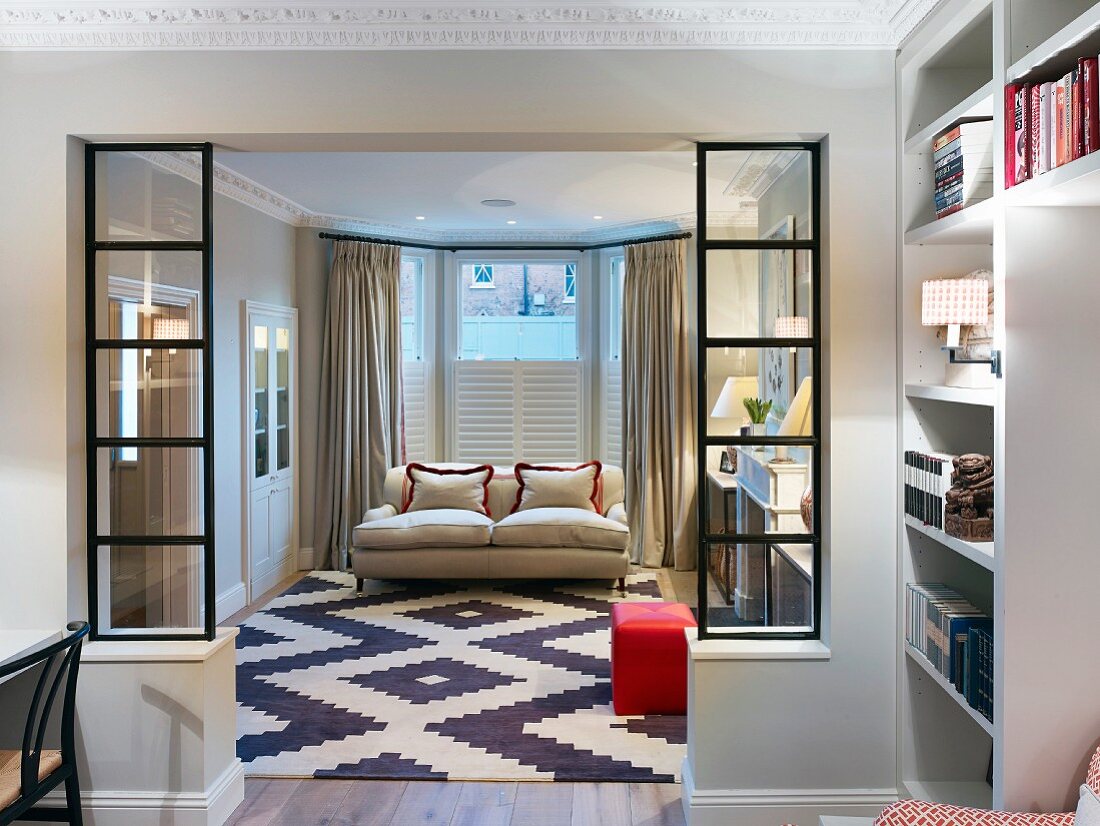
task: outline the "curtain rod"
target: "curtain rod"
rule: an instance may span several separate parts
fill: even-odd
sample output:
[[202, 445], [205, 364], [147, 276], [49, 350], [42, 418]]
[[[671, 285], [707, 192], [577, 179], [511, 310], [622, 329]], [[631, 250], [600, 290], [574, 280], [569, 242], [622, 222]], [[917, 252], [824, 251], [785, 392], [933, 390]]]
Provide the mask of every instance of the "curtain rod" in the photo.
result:
[[540, 245], [518, 246], [496, 245], [437, 245], [347, 234], [320, 232], [319, 238], [327, 240], [345, 240], [430, 250], [455, 252], [470, 251], [587, 251], [668, 240], [686, 239], [692, 237], [692, 232], [686, 232], [651, 236], [586, 245]]

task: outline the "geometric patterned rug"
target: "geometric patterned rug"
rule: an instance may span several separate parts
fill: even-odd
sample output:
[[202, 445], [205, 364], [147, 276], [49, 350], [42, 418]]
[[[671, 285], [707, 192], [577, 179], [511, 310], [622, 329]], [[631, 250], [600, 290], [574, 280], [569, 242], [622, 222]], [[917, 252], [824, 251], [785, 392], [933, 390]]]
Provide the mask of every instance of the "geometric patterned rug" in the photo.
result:
[[661, 599], [655, 571], [630, 574], [625, 598], [602, 582], [509, 581], [502, 582], [366, 581], [362, 597], [355, 596], [353, 576], [342, 572], [312, 572], [241, 624], [237, 645], [238, 752], [247, 776], [388, 779], [675, 782], [686, 750], [685, 716], [615, 716], [610, 704], [610, 606], [619, 600], [652, 601]]

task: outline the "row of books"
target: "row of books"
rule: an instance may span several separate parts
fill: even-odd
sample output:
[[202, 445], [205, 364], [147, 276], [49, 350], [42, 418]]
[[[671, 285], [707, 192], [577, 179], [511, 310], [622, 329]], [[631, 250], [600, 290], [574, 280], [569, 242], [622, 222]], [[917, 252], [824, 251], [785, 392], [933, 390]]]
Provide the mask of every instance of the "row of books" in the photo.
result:
[[951, 477], [955, 456], [947, 453], [930, 453], [910, 450], [904, 452], [904, 513], [920, 520], [925, 524], [941, 530], [945, 528], [945, 495], [951, 484]]
[[1010, 187], [1100, 149], [1100, 89], [1098, 85], [1098, 60], [1095, 56], [1079, 59], [1076, 67], [1057, 81], [1009, 84], [1005, 88], [1005, 187]]
[[905, 641], [928, 660], [964, 698], [970, 706], [992, 721], [993, 717], [993, 653], [992, 620], [955, 591], [940, 583], [922, 584], [910, 583], [906, 585], [905, 604]]
[[993, 119], [971, 119], [956, 124], [935, 139], [932, 146], [934, 169], [934, 205], [937, 218], [944, 217], [962, 209], [977, 201], [992, 197], [993, 181]]

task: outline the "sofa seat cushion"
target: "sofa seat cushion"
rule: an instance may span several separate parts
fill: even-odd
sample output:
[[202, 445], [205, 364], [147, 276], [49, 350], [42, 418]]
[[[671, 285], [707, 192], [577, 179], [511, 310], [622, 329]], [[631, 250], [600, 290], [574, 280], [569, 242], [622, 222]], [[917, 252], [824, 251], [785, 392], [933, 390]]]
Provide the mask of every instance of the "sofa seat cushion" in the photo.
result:
[[489, 544], [492, 520], [489, 516], [469, 510], [453, 509], [434, 509], [406, 513], [359, 525], [353, 530], [353, 545], [358, 548], [366, 548], [383, 550], [398, 549], [455, 547], [481, 547]]
[[629, 544], [629, 530], [626, 525], [611, 520], [597, 513], [577, 508], [536, 508], [515, 512], [495, 524], [492, 531], [492, 544], [497, 546], [554, 547], [584, 548], [621, 551]]

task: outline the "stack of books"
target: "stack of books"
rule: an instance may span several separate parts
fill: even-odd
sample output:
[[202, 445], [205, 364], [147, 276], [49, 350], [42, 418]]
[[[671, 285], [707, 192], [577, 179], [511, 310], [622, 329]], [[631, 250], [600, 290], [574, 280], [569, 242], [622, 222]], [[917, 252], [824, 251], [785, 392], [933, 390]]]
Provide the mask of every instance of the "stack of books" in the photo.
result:
[[993, 655], [992, 620], [952, 589], [940, 583], [922, 584], [909, 583], [906, 587], [905, 602], [905, 642], [927, 659], [966, 700], [969, 705], [992, 722], [993, 716]]
[[1100, 149], [1098, 62], [1096, 57], [1078, 58], [1077, 67], [1054, 81], [1010, 84], [1005, 87], [1005, 187], [1011, 187]]
[[934, 528], [945, 530], [945, 495], [951, 484], [951, 478], [955, 456], [947, 453], [926, 453], [918, 451], [904, 451], [904, 506], [905, 514], [913, 517]]
[[938, 219], [963, 209], [977, 201], [988, 199], [992, 196], [993, 182], [993, 142], [992, 119], [980, 119], [958, 123], [934, 140], [932, 145], [935, 174], [935, 211]]

